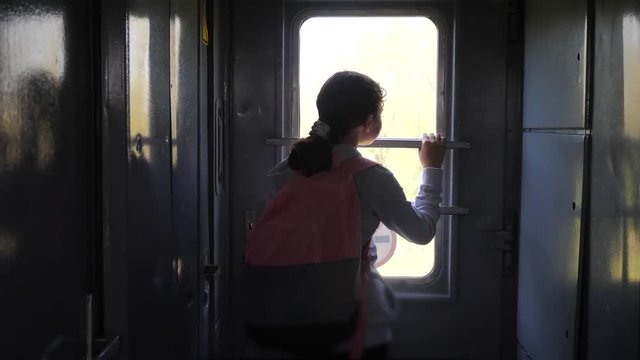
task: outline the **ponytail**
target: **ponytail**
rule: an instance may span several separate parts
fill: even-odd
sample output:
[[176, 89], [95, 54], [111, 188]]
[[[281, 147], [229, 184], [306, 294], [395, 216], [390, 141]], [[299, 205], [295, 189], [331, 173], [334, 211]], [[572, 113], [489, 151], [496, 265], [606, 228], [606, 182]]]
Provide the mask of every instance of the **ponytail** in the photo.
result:
[[315, 135], [312, 135], [307, 138], [300, 141], [295, 144], [288, 158], [288, 165], [292, 170], [297, 171], [308, 177], [319, 172], [330, 170], [332, 166], [332, 144], [327, 140]]

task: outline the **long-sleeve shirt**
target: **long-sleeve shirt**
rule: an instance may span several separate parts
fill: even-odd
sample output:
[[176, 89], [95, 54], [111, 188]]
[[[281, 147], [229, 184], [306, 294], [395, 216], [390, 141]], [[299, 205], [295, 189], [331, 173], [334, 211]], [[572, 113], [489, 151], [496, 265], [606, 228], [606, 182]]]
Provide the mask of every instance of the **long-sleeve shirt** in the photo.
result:
[[[438, 168], [425, 168], [422, 172], [422, 180], [418, 194], [413, 202], [408, 202], [402, 188], [392, 173], [383, 166], [374, 166], [362, 171], [353, 177], [359, 194], [361, 211], [361, 233], [363, 246], [367, 245], [381, 222], [388, 228], [410, 241], [419, 244], [427, 244], [434, 237], [440, 213], [439, 205], [442, 199], [442, 170]], [[371, 264], [368, 284], [366, 284], [366, 299], [367, 325], [364, 346], [369, 347], [391, 342], [391, 323], [395, 317], [396, 310], [395, 297], [385, 284], [381, 276], [374, 266], [377, 254], [375, 245], [372, 241], [370, 246]], [[274, 182], [274, 189], [281, 187], [292, 173], [285, 160], [272, 169], [268, 174]], [[361, 156], [355, 147], [347, 144], [336, 144], [332, 150], [346, 160], [354, 156]], [[347, 352], [350, 348], [350, 344], [346, 343], [338, 348]]]

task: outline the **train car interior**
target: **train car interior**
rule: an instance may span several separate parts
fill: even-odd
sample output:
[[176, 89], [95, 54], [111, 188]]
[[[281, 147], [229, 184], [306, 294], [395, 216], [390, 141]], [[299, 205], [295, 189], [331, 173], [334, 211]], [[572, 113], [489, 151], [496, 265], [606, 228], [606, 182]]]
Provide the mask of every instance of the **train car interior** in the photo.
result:
[[[445, 135], [440, 217], [431, 242], [418, 246], [382, 224], [370, 239], [378, 254], [374, 265], [387, 286], [397, 308], [384, 358], [443, 360], [640, 360], [640, 0], [1, 0], [0, 5], [0, 359], [92, 359], [294, 359], [294, 355], [261, 346], [249, 337], [243, 318], [243, 275], [246, 241], [276, 190], [266, 174], [287, 157], [299, 139], [307, 137], [318, 117], [315, 101], [324, 82], [334, 73], [346, 70], [366, 74], [385, 90], [380, 136], [358, 152], [391, 170], [410, 202], [422, 187], [418, 152], [423, 132]], [[391, 190], [382, 187], [371, 190], [382, 194]]]

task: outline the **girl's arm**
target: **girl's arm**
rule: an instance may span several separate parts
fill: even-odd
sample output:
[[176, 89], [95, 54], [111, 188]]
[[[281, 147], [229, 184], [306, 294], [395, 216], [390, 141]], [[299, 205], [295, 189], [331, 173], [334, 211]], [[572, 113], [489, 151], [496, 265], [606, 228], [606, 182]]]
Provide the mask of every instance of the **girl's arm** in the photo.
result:
[[415, 199], [414, 203], [408, 202], [401, 187], [391, 172], [382, 166], [377, 166], [366, 170], [357, 175], [357, 182], [362, 202], [371, 209], [381, 222], [391, 230], [412, 242], [419, 244], [428, 244], [435, 235], [437, 222], [440, 216], [439, 205], [442, 199], [442, 170], [438, 168], [423, 168], [422, 179], [418, 194]]

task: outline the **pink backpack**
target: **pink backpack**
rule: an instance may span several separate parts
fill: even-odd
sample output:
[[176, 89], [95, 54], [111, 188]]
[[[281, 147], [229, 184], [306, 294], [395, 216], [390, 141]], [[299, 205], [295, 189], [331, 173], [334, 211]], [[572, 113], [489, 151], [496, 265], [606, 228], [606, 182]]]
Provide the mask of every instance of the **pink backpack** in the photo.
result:
[[244, 289], [244, 319], [250, 337], [263, 346], [291, 351], [308, 351], [313, 348], [329, 348], [349, 338], [357, 328], [364, 324], [364, 298], [361, 285], [370, 265], [369, 258], [369, 244], [363, 248], [361, 241], [361, 216], [359, 196], [353, 177], [358, 172], [379, 164], [358, 156], [343, 161], [335, 156], [333, 169], [308, 177], [295, 173], [267, 206], [250, 235], [245, 250], [245, 266], [242, 285]]

